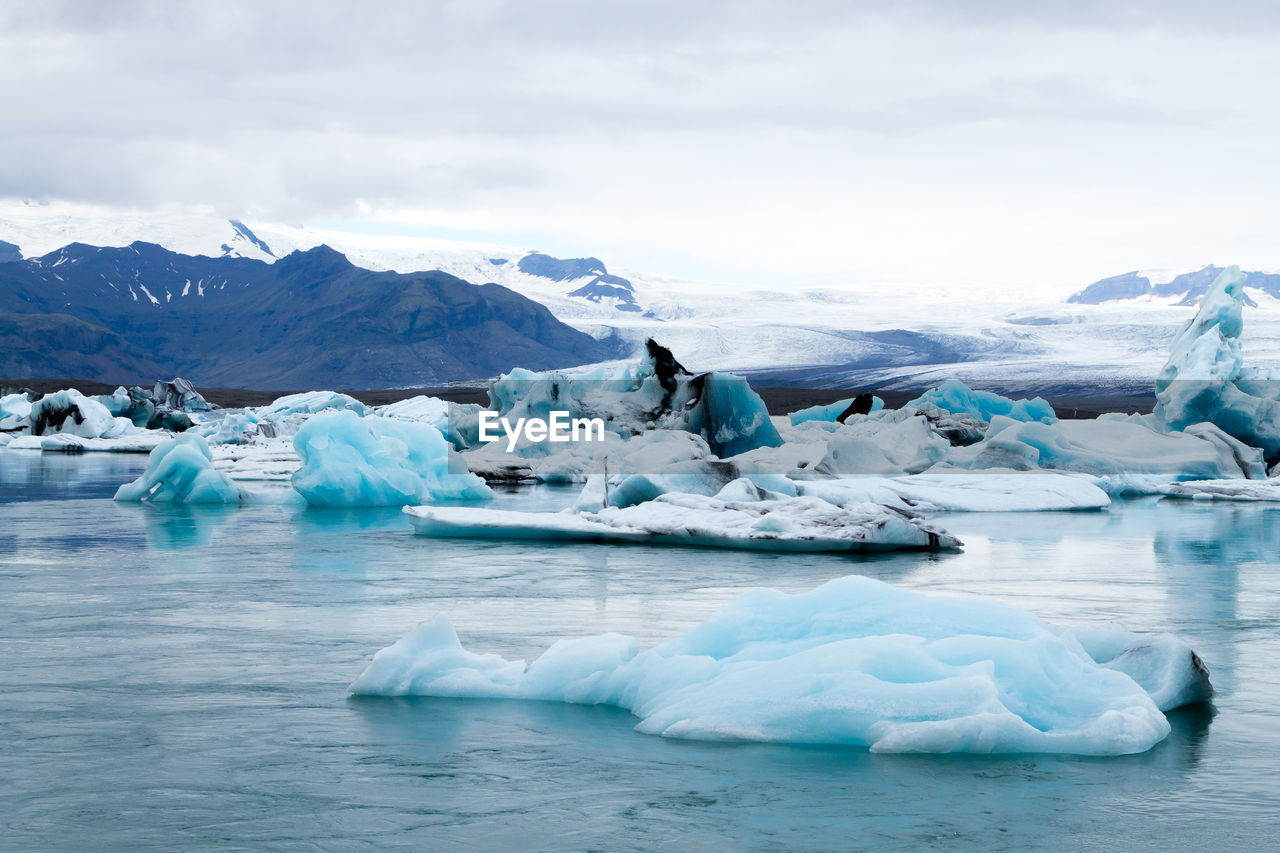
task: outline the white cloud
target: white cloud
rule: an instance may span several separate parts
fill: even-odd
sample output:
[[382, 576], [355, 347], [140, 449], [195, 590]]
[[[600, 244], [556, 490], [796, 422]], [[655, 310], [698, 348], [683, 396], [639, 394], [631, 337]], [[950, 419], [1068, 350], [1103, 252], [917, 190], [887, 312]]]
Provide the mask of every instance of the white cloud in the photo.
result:
[[472, 3], [243, 3], [11, 4], [0, 11], [0, 194], [130, 205], [211, 204], [226, 212], [296, 222], [368, 218], [599, 255], [613, 265], [770, 283], [894, 279], [966, 284], [992, 292], [1039, 285], [1062, 289], [1127, 268], [1217, 262], [1280, 267], [1270, 225], [1280, 217], [1275, 156], [1278, 16], [1271, 4], [1111, 3]]

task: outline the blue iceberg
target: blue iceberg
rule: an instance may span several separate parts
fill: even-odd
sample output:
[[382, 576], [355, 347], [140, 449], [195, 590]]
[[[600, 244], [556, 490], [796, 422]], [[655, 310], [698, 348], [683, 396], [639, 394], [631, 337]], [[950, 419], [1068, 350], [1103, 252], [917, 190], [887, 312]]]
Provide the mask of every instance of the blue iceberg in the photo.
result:
[[1201, 300], [1197, 314], [1182, 327], [1171, 346], [1169, 359], [1156, 380], [1156, 417], [1171, 429], [1180, 430], [1202, 422], [1212, 423], [1233, 437], [1262, 450], [1270, 460], [1280, 454], [1280, 385], [1268, 373], [1244, 367], [1240, 337], [1243, 327], [1244, 276], [1235, 265], [1222, 271]]
[[[830, 422], [834, 423], [853, 403], [856, 398], [847, 398], [829, 404], [812, 406], [792, 412], [788, 416], [790, 422], [793, 426], [812, 421]], [[880, 397], [872, 396], [868, 414], [883, 410], [884, 402]]]
[[211, 451], [205, 439], [195, 433], [183, 433], [158, 445], [150, 454], [147, 467], [143, 474], [132, 482], [121, 486], [113, 497], [118, 501], [143, 501], [157, 503], [196, 504], [240, 504], [245, 498], [244, 492], [213, 466]]
[[725, 373], [692, 374], [679, 364], [666, 348], [649, 339], [644, 357], [634, 362], [617, 362], [568, 370], [537, 373], [519, 368], [490, 383], [491, 408], [513, 421], [521, 417], [547, 419], [552, 411], [568, 411], [571, 418], [600, 418], [608, 430], [625, 437], [656, 429], [682, 429], [702, 436], [716, 455], [724, 458], [762, 447], [775, 447], [783, 443], [762, 400], [743, 378]]
[[[1160, 705], [1208, 696], [1207, 672], [1186, 646], [1169, 637], [1154, 653], [1125, 662], [1126, 651], [1140, 649], [1148, 639], [1131, 634], [1086, 637], [1107, 653], [1097, 661], [1070, 631], [1056, 631], [1029, 614], [998, 603], [920, 595], [857, 575], [835, 580], [805, 594], [791, 595], [768, 589], [753, 589], [684, 635], [641, 653], [635, 639], [617, 634], [558, 641], [532, 664], [464, 650], [447, 618], [439, 615], [378, 654], [350, 688], [359, 695], [419, 695], [519, 699], [615, 705], [636, 714], [639, 732], [687, 739], [862, 745], [879, 752], [1062, 753], [1117, 755], [1146, 751], [1171, 731]], [[1123, 669], [1130, 664], [1144, 684]]]
[[465, 472], [460, 462], [450, 471], [452, 449], [439, 430], [428, 424], [375, 416], [363, 417], [351, 410], [314, 415], [301, 428], [294, 439], [294, 446], [302, 460], [302, 467], [292, 475], [293, 487], [313, 506], [402, 506], [440, 500], [488, 499], [492, 492], [477, 475]]
[[973, 390], [958, 380], [952, 379], [907, 404], [904, 409], [930, 404], [950, 413], [967, 415], [981, 421], [989, 422], [996, 416], [1002, 416], [1017, 421], [1028, 422], [1055, 423], [1057, 418], [1052, 406], [1041, 397], [1015, 400], [990, 392]]

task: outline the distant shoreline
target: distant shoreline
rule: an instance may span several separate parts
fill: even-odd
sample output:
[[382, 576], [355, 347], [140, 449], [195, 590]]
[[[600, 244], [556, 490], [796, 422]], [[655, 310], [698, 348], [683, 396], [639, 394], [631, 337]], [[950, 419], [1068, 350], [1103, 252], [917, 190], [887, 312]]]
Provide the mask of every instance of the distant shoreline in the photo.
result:
[[[835, 389], [753, 386], [764, 400], [771, 415], [783, 415], [812, 405], [824, 405], [868, 391], [884, 399], [887, 407], [896, 408], [919, 396], [920, 392], [877, 390], [873, 388]], [[1089, 419], [1108, 412], [1148, 414], [1154, 406], [1154, 394], [1119, 394], [1109, 391], [1095, 395], [1046, 396], [1061, 419]], [[383, 405], [423, 394], [461, 403], [487, 404], [488, 396], [485, 387], [456, 385], [445, 387], [342, 391], [369, 405]], [[224, 408], [238, 408], [264, 405], [295, 390], [258, 390], [197, 387], [198, 391], [210, 402]], [[3, 380], [0, 385], [6, 388], [26, 388], [43, 394], [71, 387], [91, 395], [112, 393], [118, 385], [77, 379]]]

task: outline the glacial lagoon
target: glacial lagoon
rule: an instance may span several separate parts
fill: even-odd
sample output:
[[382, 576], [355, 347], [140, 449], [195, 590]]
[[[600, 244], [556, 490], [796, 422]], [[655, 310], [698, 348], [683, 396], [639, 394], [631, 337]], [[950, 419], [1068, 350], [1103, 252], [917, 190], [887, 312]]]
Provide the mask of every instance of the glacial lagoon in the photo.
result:
[[[966, 544], [960, 553], [853, 556], [417, 538], [398, 509], [335, 510], [267, 505], [241, 508], [120, 504], [110, 500], [117, 486], [139, 475], [146, 457], [0, 451], [0, 727], [6, 747], [0, 753], [0, 848], [439, 849], [1023, 849], [1270, 849], [1280, 797], [1273, 783], [1280, 751], [1280, 506], [1141, 499], [1117, 501], [1108, 511], [934, 515]], [[1060, 624], [1120, 623], [1133, 630], [1174, 632], [1203, 656], [1218, 692], [1211, 704], [1172, 712], [1173, 733], [1149, 752], [1125, 757], [880, 755], [857, 749], [678, 741], [637, 734], [633, 715], [613, 708], [480, 700], [351, 698], [346, 689], [376, 652], [434, 613], [448, 613], [468, 649], [532, 659], [556, 639], [618, 630], [651, 645], [685, 632], [751, 586], [798, 592], [855, 572], [910, 589], [1000, 600]], [[577, 489], [544, 487], [501, 491], [492, 506], [554, 510], [573, 502]]]

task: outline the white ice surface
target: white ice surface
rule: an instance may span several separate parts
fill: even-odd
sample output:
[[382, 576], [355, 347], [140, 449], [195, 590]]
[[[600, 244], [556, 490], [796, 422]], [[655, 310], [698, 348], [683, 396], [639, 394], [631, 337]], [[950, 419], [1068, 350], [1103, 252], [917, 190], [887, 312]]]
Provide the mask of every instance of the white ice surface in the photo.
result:
[[904, 512], [872, 503], [837, 506], [816, 497], [796, 497], [764, 492], [748, 479], [733, 481], [714, 496], [674, 492], [625, 507], [609, 506], [594, 512], [526, 512], [487, 509], [421, 506], [404, 508], [419, 535], [458, 538], [561, 540], [714, 547], [795, 552], [847, 551], [959, 547], [956, 537]]

